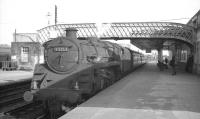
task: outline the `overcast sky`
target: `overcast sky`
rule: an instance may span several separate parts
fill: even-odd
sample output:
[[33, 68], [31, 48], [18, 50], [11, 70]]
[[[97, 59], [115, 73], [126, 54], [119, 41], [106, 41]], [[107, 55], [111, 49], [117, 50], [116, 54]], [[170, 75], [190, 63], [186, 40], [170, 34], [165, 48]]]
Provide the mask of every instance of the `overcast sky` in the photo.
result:
[[191, 18], [200, 8], [200, 0], [0, 0], [0, 44], [10, 44], [13, 40], [13, 34], [16, 28], [18, 33], [31, 33], [48, 25], [48, 19], [47, 15], [50, 11], [50, 23], [54, 25], [54, 6], [57, 5], [58, 9], [58, 23], [86, 23], [119, 22], [138, 22], [157, 21], [168, 20], [168, 22], [186, 23], [190, 19], [174, 20], [170, 19]]

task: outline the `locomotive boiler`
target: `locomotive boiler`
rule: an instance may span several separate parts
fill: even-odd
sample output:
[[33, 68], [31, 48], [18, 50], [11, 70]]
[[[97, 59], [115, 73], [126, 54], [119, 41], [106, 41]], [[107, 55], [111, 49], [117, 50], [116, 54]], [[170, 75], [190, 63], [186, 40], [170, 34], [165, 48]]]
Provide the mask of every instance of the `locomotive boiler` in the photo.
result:
[[31, 91], [26, 92], [24, 95], [24, 99], [27, 101], [35, 101], [39, 100], [45, 102], [48, 108], [56, 110], [55, 107], [58, 107], [57, 110], [62, 109], [61, 107], [66, 107], [70, 105], [76, 104], [82, 101], [86, 98], [109, 86], [121, 78], [121, 76], [129, 72], [133, 69], [145, 63], [144, 60], [144, 56], [141, 54], [116, 44], [106, 41], [102, 41], [97, 38], [92, 38], [78, 39], [76, 35], [77, 30], [73, 28], [67, 28], [66, 31], [66, 36], [54, 38], [48, 41], [43, 44], [44, 50], [44, 54], [45, 64], [36, 64], [31, 85]]

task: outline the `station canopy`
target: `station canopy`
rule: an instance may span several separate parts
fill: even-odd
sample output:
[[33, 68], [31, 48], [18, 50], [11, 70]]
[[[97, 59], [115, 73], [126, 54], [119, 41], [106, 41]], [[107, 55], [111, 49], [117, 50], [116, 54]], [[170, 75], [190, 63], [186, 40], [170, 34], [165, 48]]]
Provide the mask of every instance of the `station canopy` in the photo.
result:
[[54, 38], [61, 36], [65, 37], [65, 29], [68, 28], [75, 28], [78, 30], [77, 35], [78, 38], [82, 39], [92, 37], [97, 37], [101, 39], [112, 39], [117, 40], [130, 39], [132, 44], [133, 44], [140, 48], [145, 49], [150, 49], [148, 48], [155, 49], [162, 45], [166, 40], [177, 40], [188, 44], [193, 45], [193, 37], [194, 29], [191, 27], [187, 25], [178, 23], [164, 22], [127, 22], [125, 23], [103, 23], [99, 25], [100, 24], [91, 23], [69, 24], [60, 24], [48, 26], [39, 30], [38, 29], [38, 34], [40, 42], [42, 43]]

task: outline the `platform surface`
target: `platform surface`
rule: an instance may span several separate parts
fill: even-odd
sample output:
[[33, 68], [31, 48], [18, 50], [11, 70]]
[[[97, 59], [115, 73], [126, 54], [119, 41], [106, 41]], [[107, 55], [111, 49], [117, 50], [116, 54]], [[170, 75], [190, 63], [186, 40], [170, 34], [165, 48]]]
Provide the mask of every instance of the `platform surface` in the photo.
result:
[[113, 85], [109, 87], [79, 106], [63, 116], [58, 119], [200, 119], [200, 77], [196, 75], [189, 74], [184, 72], [177, 72], [177, 75], [173, 76], [171, 75], [171, 71], [170, 69], [162, 71], [159, 71], [155, 64], [156, 63], [148, 63], [148, 64], [128, 75], [124, 78]]
[[33, 74], [33, 72], [31, 71], [19, 71], [21, 70], [13, 71], [4, 71], [0, 70], [0, 85], [6, 84], [12, 82], [16, 82], [22, 80], [27, 80], [28, 78], [28, 80], [32, 78]]

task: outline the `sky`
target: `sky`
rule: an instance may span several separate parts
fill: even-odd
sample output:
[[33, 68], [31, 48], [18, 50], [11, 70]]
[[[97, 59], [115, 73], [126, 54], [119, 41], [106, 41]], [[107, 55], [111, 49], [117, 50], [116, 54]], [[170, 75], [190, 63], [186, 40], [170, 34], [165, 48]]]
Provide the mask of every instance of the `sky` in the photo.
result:
[[[17, 33], [36, 33], [40, 29], [48, 25], [48, 21], [50, 21], [50, 25], [54, 25], [54, 8], [56, 4], [58, 8], [58, 23], [64, 23], [68, 24], [73, 23], [100, 23], [123, 22], [141, 22], [162, 21], [182, 23], [187, 23], [191, 17], [195, 15], [200, 9], [200, 0], [0, 0], [0, 44], [10, 44], [13, 40], [13, 34], [16, 28]], [[46, 14], [50, 13], [49, 18]], [[172, 20], [174, 19], [180, 19], [178, 20]]]

